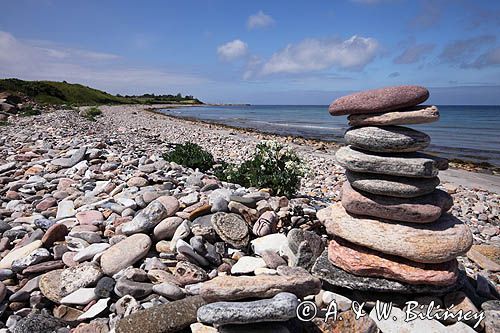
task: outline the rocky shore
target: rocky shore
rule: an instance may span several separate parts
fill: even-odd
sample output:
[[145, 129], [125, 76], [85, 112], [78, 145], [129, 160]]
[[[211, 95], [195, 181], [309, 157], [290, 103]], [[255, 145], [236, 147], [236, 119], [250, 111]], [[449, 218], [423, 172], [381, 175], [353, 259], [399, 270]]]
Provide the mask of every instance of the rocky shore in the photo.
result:
[[[328, 226], [323, 226], [317, 212], [327, 207], [340, 204], [342, 188], [346, 183], [345, 169], [335, 161], [336, 145], [298, 139], [278, 137], [167, 117], [146, 110], [145, 106], [102, 106], [103, 115], [92, 123], [74, 110], [60, 110], [31, 117], [8, 117], [9, 125], [0, 127], [0, 270], [1, 332], [175, 332], [358, 332], [400, 332], [404, 322], [379, 321], [371, 315], [355, 321], [350, 301], [366, 302], [366, 310], [369, 314], [378, 299], [403, 308], [406, 301], [415, 300], [423, 304], [434, 303], [476, 313], [484, 310], [485, 318], [475, 331], [493, 332], [499, 328], [500, 306], [499, 296], [500, 246], [499, 194], [493, 191], [444, 182], [434, 184], [443, 194], [437, 210], [443, 210], [449, 194], [455, 202], [449, 212], [470, 228], [474, 246], [446, 269], [460, 272], [459, 276], [443, 274], [425, 277], [434, 281], [431, 286], [415, 283], [422, 276], [410, 270], [399, 280], [351, 274], [330, 264], [329, 252], [339, 254], [338, 261], [357, 251], [368, 257], [374, 254], [339, 242], [327, 244]], [[173, 143], [194, 142], [208, 150], [217, 158], [237, 163], [250, 156], [258, 142], [265, 138], [284, 142], [296, 150], [310, 170], [296, 198], [275, 197], [268, 191], [221, 182], [214, 177], [163, 160], [161, 156]], [[435, 319], [413, 322], [437, 331], [472, 332], [475, 322], [457, 323], [450, 319], [439, 322]], [[296, 308], [302, 300], [312, 301], [318, 309], [318, 318], [308, 322], [298, 321]], [[337, 302], [345, 320], [324, 322], [325, 309], [333, 299]], [[434, 254], [453, 259], [444, 250], [421, 254], [432, 259]], [[428, 138], [420, 135], [414, 147], [420, 149]], [[433, 220], [437, 213], [431, 209], [423, 219]], [[436, 248], [445, 249], [436, 241]]]

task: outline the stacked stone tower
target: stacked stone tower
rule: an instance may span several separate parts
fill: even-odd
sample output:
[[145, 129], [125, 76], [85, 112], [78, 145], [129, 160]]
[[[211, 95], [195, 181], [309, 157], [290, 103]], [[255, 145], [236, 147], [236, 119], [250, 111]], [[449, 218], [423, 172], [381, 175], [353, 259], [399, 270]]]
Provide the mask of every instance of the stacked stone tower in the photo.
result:
[[416, 86], [400, 86], [367, 91], [339, 98], [330, 105], [329, 111], [333, 116], [348, 115], [350, 128], [345, 132], [345, 139], [348, 145], [338, 150], [336, 159], [346, 170], [347, 181], [342, 190], [342, 201], [318, 213], [319, 218], [325, 226], [329, 235], [333, 236], [326, 253], [318, 260], [313, 271], [335, 286], [372, 291], [427, 292], [450, 290], [456, 286], [459, 275], [456, 257], [467, 252], [472, 244], [472, 235], [467, 226], [447, 212], [453, 205], [451, 195], [436, 188], [439, 184], [438, 172], [448, 167], [447, 160], [420, 152], [430, 144], [430, 138], [427, 134], [401, 125], [428, 123], [439, 120], [438, 108], [421, 105], [429, 96], [428, 89]]

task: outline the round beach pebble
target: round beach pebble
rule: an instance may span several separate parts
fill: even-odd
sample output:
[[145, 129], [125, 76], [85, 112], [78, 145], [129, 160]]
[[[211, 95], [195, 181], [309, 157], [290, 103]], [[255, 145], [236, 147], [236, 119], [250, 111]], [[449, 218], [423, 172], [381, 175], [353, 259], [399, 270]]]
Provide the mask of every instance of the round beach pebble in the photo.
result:
[[147, 254], [151, 246], [151, 241], [150, 236], [138, 233], [128, 237], [106, 250], [101, 257], [101, 265], [103, 272], [107, 275], [111, 276], [113, 275], [122, 269], [132, 265]]
[[347, 143], [354, 147], [375, 152], [414, 152], [425, 149], [430, 144], [431, 140], [427, 134], [410, 128], [399, 126], [382, 126], [378, 127], [374, 126], [365, 126], [367, 127], [352, 128], [348, 129], [345, 134], [344, 137]]
[[219, 212], [212, 215], [211, 221], [214, 229], [221, 239], [228, 243], [236, 248], [243, 248], [248, 244], [249, 240], [249, 229], [244, 219], [239, 215], [232, 213], [227, 213]]

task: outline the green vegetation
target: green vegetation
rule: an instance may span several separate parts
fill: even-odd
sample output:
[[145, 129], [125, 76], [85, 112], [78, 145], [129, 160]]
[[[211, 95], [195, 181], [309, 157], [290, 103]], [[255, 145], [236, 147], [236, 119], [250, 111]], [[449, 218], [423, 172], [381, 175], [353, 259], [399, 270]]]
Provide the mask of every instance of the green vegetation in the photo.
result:
[[263, 141], [257, 145], [254, 155], [248, 160], [239, 165], [235, 165], [224, 163], [216, 172], [217, 176], [221, 179], [242, 185], [246, 187], [269, 188], [273, 190], [275, 195], [282, 195], [291, 196], [295, 194], [300, 185], [300, 179], [304, 176], [307, 171], [302, 160], [292, 150], [277, 142], [273, 141]]
[[156, 96], [153, 94], [147, 94], [139, 96], [130, 96], [112, 95], [108, 93], [79, 84], [72, 84], [65, 81], [61, 82], [49, 81], [27, 81], [16, 79], [0, 79], [0, 91], [8, 91], [15, 94], [20, 93], [35, 100], [36, 102], [46, 104], [92, 105], [109, 104], [132, 104], [143, 103], [147, 104], [166, 103], [201, 104], [202, 102], [192, 96], [182, 96], [181, 94], [173, 95], [162, 95]]
[[40, 115], [41, 113], [41, 111], [35, 108], [31, 105], [28, 105], [21, 110], [20, 115], [23, 116], [31, 116]]
[[8, 121], [0, 121], [0, 126], [8, 126], [9, 125]]
[[198, 145], [193, 143], [187, 143], [178, 145], [171, 151], [163, 155], [164, 159], [193, 169], [197, 168], [204, 172], [213, 168], [215, 175], [221, 180], [239, 184], [246, 187], [271, 188], [275, 195], [282, 195], [291, 196], [295, 194], [300, 185], [300, 180], [305, 174], [307, 170], [304, 166], [303, 162], [292, 150], [277, 142], [273, 141], [263, 141], [257, 145], [254, 155], [249, 159], [239, 165], [231, 164], [224, 161], [217, 161], [216, 166], [213, 156]]
[[84, 117], [91, 121], [96, 121], [96, 118], [94, 117], [101, 115], [102, 113], [102, 111], [97, 107], [91, 107], [84, 111]]
[[214, 159], [212, 155], [208, 152], [198, 145], [193, 143], [187, 142], [187, 143], [176, 145], [173, 150], [164, 154], [163, 157], [166, 160], [170, 162], [174, 162], [181, 165], [195, 169], [198, 168], [199, 170], [204, 172], [212, 168], [214, 164]]

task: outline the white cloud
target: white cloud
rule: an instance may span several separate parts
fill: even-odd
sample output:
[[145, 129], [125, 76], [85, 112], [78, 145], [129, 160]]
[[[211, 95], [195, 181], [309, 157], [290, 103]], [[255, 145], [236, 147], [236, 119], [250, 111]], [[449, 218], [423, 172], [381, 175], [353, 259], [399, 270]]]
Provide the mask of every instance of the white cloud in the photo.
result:
[[235, 60], [242, 57], [246, 55], [248, 51], [248, 45], [244, 42], [238, 39], [233, 40], [222, 45], [217, 48], [217, 52], [219, 56], [222, 60], [229, 61]]
[[306, 39], [296, 44], [290, 44], [285, 48], [273, 54], [269, 60], [263, 65], [260, 74], [265, 75], [284, 73], [300, 73], [323, 70], [334, 67], [351, 70], [360, 70], [374, 59], [380, 48], [378, 41], [372, 38], [368, 38], [356, 36], [343, 41], [338, 39]]
[[262, 11], [257, 12], [259, 13], [249, 16], [249, 17], [247, 21], [247, 25], [248, 29], [252, 29], [263, 28], [273, 25], [275, 21], [272, 17], [266, 14]]
[[9, 33], [0, 30], [0, 72], [2, 77], [14, 77], [29, 80], [51, 80], [77, 82], [93, 86], [116, 93], [137, 93], [149, 91], [154, 92], [176, 92], [187, 87], [203, 83], [209, 81], [204, 78], [194, 75], [183, 73], [177, 73], [158, 68], [142, 68], [137, 66], [123, 65], [124, 59], [117, 55], [86, 50], [70, 48], [47, 41], [30, 41], [17, 39]]

